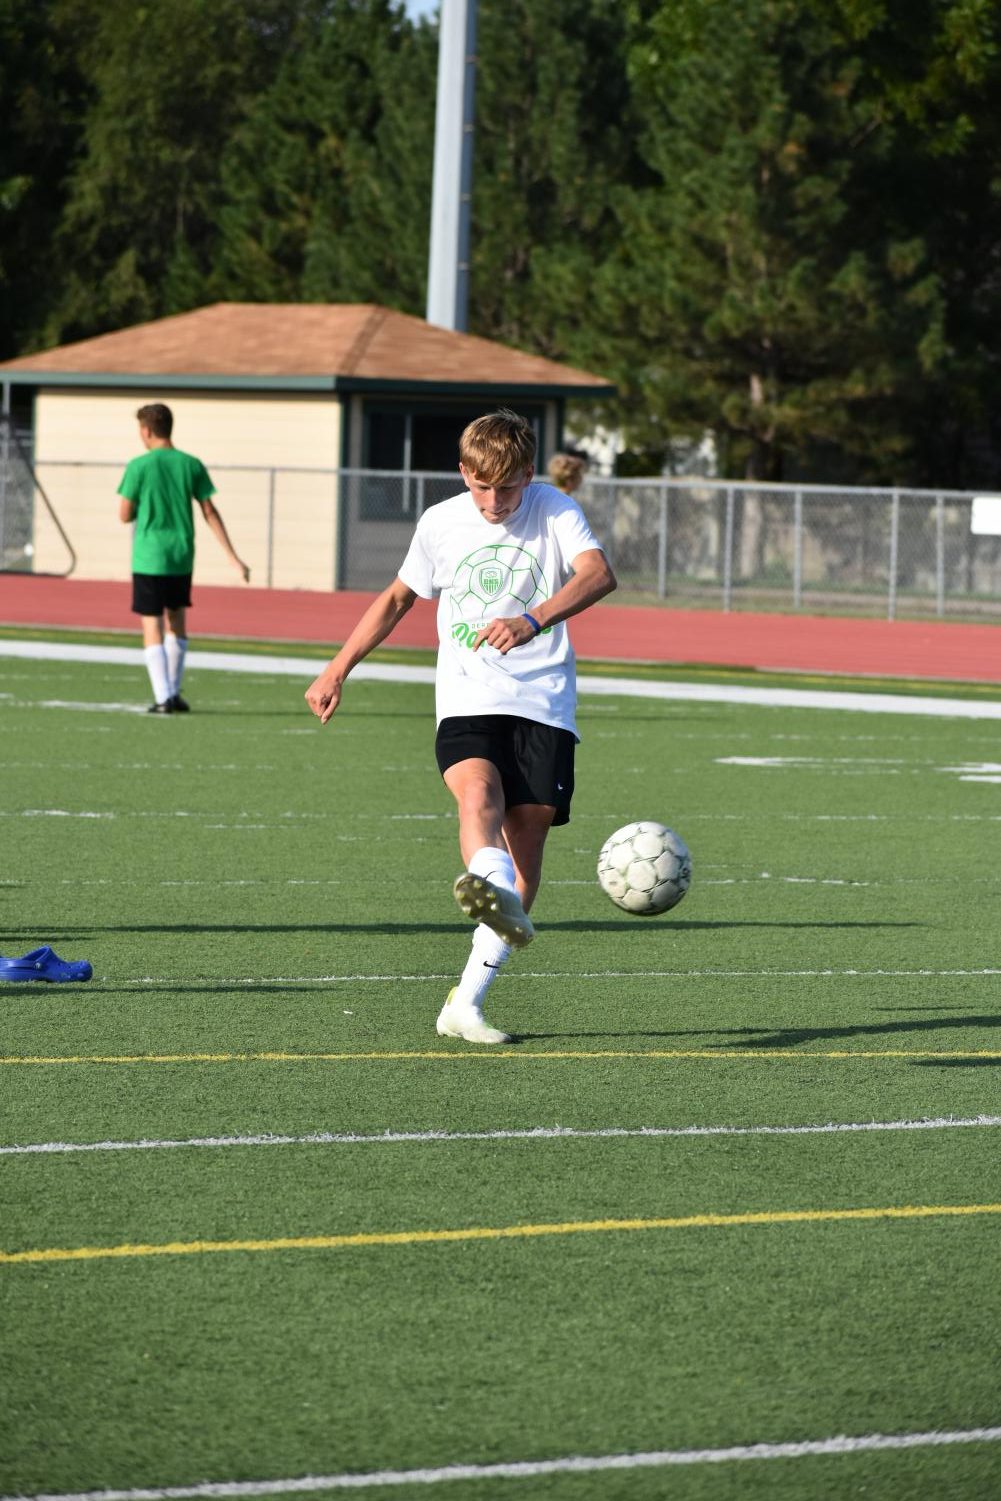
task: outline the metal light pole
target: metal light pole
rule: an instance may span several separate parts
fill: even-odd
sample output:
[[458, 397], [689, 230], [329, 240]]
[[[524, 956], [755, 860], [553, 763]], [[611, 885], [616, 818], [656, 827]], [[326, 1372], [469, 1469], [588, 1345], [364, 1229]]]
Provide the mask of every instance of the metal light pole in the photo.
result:
[[426, 321], [452, 330], [467, 331], [468, 322], [470, 233], [476, 59], [475, 55], [477, 0], [442, 0], [440, 12], [435, 141]]

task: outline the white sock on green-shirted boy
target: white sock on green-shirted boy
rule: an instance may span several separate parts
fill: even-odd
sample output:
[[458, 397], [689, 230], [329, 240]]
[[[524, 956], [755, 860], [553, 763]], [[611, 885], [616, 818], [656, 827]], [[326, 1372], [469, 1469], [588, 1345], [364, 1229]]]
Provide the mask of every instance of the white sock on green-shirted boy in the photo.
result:
[[183, 676], [188, 639], [179, 637], [173, 632], [167, 631], [164, 636], [164, 649], [167, 667], [171, 702], [176, 710], [182, 706], [185, 711], [189, 706], [180, 698], [180, 687]]
[[169, 712], [168, 706], [172, 696], [170, 687], [166, 654], [163, 644], [155, 644], [144, 647], [144, 657], [150, 682], [154, 697], [154, 706], [162, 712]]

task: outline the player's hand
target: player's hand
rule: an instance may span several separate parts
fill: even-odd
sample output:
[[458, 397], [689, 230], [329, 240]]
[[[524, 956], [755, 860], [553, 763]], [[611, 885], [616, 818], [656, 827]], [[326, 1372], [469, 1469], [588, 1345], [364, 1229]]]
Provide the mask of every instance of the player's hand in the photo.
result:
[[341, 695], [341, 682], [336, 679], [330, 679], [325, 672], [317, 677], [305, 693], [305, 698], [311, 710], [320, 720], [321, 724], [325, 725], [338, 707]]
[[484, 644], [491, 645], [502, 654], [507, 654], [512, 648], [525, 644], [534, 639], [536, 634], [529, 622], [522, 616], [500, 618], [492, 621], [478, 632], [472, 649], [477, 650]]
[[241, 575], [244, 583], [249, 583], [251, 571], [249, 566], [238, 558], [234, 558], [234, 566]]

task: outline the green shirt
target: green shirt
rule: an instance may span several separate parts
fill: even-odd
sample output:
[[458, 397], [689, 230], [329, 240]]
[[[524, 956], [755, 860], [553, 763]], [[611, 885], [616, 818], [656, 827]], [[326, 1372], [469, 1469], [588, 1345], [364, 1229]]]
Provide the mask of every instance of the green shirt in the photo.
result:
[[132, 563], [133, 572], [154, 575], [185, 575], [193, 572], [195, 539], [192, 501], [206, 501], [215, 491], [206, 468], [200, 460], [175, 448], [156, 447], [131, 460], [126, 468], [117, 492], [135, 505]]

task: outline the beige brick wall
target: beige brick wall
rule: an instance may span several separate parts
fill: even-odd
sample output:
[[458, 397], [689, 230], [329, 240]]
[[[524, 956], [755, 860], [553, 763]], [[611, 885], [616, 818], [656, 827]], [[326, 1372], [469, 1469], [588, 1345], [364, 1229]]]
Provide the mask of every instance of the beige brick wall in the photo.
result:
[[[35, 461], [37, 474], [78, 556], [75, 578], [127, 579], [130, 574], [131, 529], [119, 523], [117, 489], [127, 460], [142, 452], [134, 413], [146, 401], [165, 400], [174, 413], [174, 443], [204, 460], [216, 486], [216, 500], [236, 550], [252, 568], [252, 584], [268, 584], [270, 530], [270, 584], [280, 588], [330, 589], [333, 583], [336, 540], [336, 483], [331, 473], [293, 473], [302, 469], [333, 471], [340, 462], [341, 410], [337, 397], [306, 394], [202, 393], [140, 391], [80, 391], [49, 388], [38, 391], [35, 412]], [[214, 537], [197, 513], [195, 580], [207, 584], [233, 583], [236, 577]], [[66, 551], [43, 505], [36, 506], [34, 567], [38, 572], [63, 570]]]

